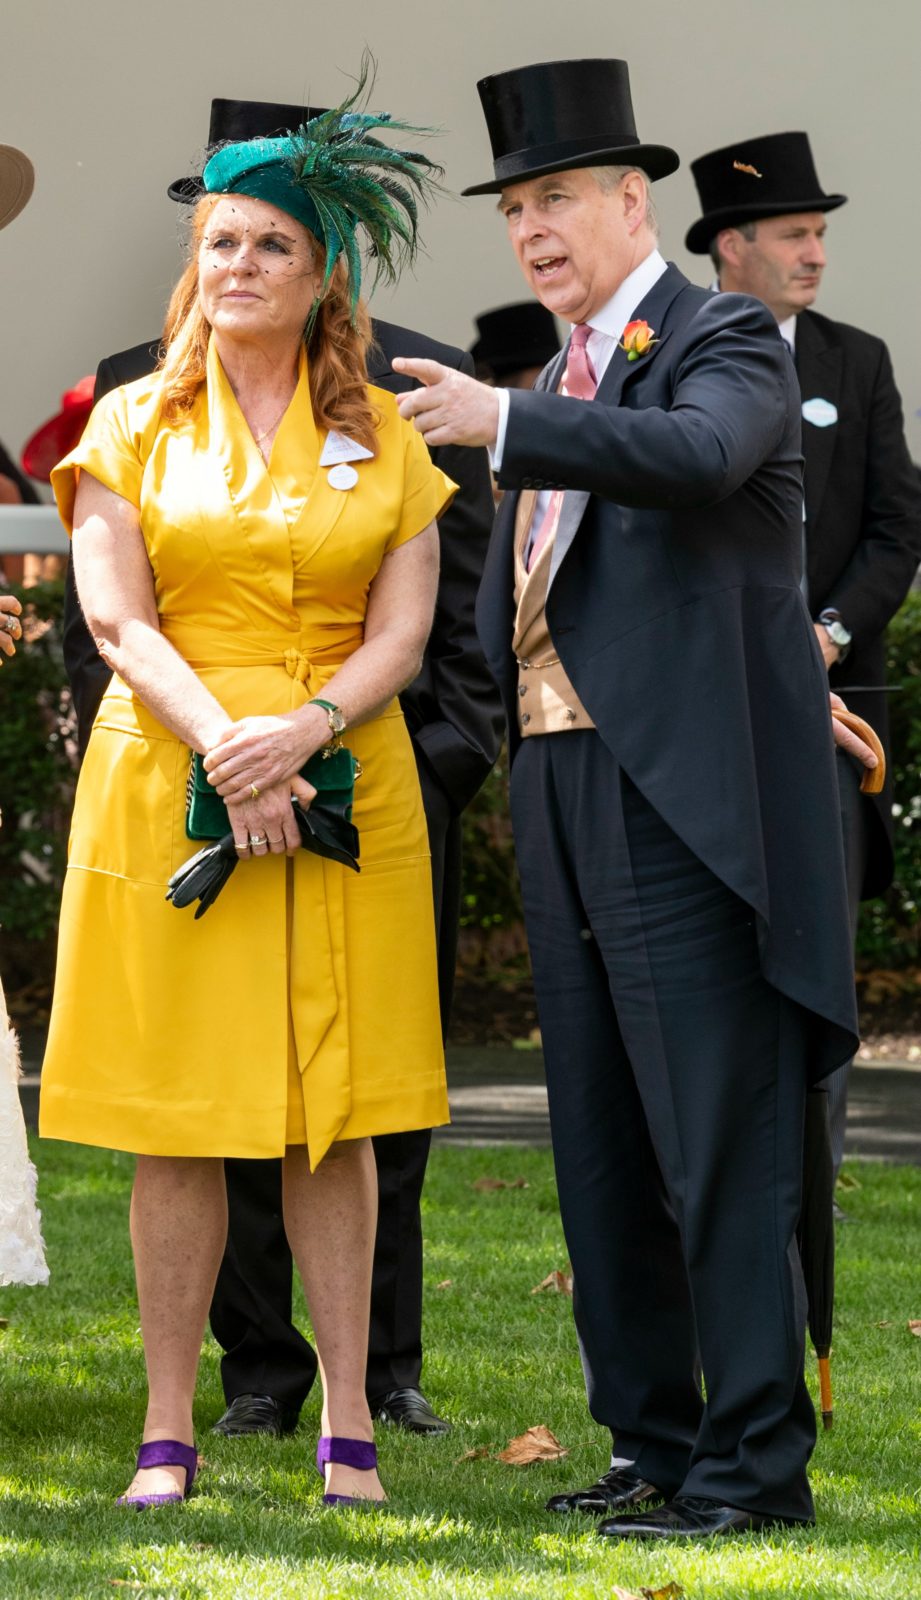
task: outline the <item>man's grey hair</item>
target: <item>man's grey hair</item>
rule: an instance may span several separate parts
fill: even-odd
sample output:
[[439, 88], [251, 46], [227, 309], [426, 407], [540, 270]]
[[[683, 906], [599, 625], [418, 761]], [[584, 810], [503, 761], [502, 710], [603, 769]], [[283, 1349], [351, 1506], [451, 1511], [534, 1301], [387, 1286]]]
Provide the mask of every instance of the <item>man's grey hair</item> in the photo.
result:
[[[756, 235], [757, 220], [752, 221], [740, 222], [732, 225], [747, 241], [752, 242]], [[709, 245], [709, 252], [710, 258], [718, 274], [723, 264], [718, 247], [718, 235], [714, 235]]]
[[590, 169], [600, 189], [606, 193], [612, 192], [630, 172], [639, 172], [644, 180], [646, 188], [646, 204], [645, 223], [657, 240], [659, 236], [659, 225], [657, 213], [652, 194], [651, 180], [643, 168], [635, 165], [608, 165], [594, 167]]

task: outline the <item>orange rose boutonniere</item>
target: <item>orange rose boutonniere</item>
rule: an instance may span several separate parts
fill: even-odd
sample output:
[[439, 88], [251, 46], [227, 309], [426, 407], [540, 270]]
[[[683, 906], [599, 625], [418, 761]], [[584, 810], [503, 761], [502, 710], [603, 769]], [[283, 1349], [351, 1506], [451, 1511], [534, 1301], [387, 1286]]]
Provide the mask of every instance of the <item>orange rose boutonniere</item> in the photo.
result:
[[622, 340], [617, 347], [626, 351], [627, 360], [631, 362], [635, 361], [647, 353], [655, 343], [659, 342], [654, 336], [654, 332], [645, 320], [634, 320], [627, 324], [623, 331]]

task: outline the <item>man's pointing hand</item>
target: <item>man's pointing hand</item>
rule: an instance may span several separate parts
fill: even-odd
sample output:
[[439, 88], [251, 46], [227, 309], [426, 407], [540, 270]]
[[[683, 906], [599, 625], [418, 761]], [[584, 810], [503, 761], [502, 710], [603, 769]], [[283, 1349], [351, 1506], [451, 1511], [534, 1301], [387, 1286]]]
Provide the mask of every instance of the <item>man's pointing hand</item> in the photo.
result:
[[402, 417], [413, 422], [430, 447], [454, 444], [469, 446], [495, 445], [499, 416], [499, 401], [494, 390], [487, 385], [433, 360], [396, 358], [392, 364], [395, 371], [418, 380], [424, 387], [397, 395], [397, 404]]

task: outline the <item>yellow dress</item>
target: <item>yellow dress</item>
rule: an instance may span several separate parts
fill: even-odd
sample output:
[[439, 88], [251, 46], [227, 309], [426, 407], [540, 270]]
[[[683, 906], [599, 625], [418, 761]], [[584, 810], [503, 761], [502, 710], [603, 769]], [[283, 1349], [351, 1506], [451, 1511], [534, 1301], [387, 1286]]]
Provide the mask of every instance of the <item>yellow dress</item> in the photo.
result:
[[[152, 715], [124, 683], [114, 677], [97, 716], [78, 784], [61, 914], [55, 995], [41, 1088], [41, 1135], [154, 1155], [272, 1157], [304, 1138], [314, 1168], [334, 1141], [438, 1125], [449, 1120], [439, 1015], [429, 846], [413, 752], [398, 701], [346, 736], [364, 771], [356, 786], [353, 818], [360, 834], [360, 874], [307, 852], [242, 861], [205, 918], [166, 902], [167, 879], [200, 847], [184, 831], [189, 750]], [[386, 553], [418, 534], [445, 508], [456, 486], [431, 464], [425, 445], [384, 391], [370, 391], [383, 419], [376, 458], [354, 462], [359, 482], [346, 491], [330, 485], [309, 397], [306, 358], [266, 467], [237, 405], [212, 341], [207, 378], [186, 421], [170, 426], [160, 420], [157, 376], [125, 386], [99, 401], [79, 446], [55, 471], [53, 482], [63, 521], [71, 527], [77, 472], [81, 466], [137, 507], [153, 574], [161, 630], [232, 717], [288, 712], [314, 697], [361, 642], [369, 587]]]

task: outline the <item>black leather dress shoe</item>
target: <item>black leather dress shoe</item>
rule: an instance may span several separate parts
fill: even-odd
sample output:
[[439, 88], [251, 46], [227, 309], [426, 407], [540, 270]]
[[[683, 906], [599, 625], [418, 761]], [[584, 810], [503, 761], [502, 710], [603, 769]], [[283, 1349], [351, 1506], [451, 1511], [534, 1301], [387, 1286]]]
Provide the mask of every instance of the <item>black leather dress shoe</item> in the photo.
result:
[[598, 1532], [607, 1537], [626, 1539], [668, 1540], [673, 1539], [707, 1539], [715, 1536], [759, 1530], [773, 1526], [810, 1526], [806, 1522], [737, 1508], [708, 1499], [695, 1497], [677, 1497], [657, 1511], [643, 1512], [637, 1515], [611, 1518], [599, 1524]]
[[448, 1433], [451, 1429], [451, 1423], [436, 1415], [429, 1402], [418, 1388], [407, 1387], [394, 1390], [375, 1398], [369, 1402], [372, 1418], [397, 1426], [412, 1433], [436, 1435]]
[[556, 1513], [580, 1512], [587, 1515], [608, 1516], [627, 1511], [636, 1506], [661, 1504], [665, 1497], [659, 1490], [630, 1468], [616, 1467], [611, 1469], [590, 1487], [556, 1495], [546, 1502], [546, 1510]]
[[284, 1406], [269, 1395], [244, 1394], [236, 1397], [229, 1404], [225, 1412], [213, 1427], [212, 1431], [230, 1437], [252, 1434], [264, 1434], [278, 1437], [293, 1432], [298, 1424], [299, 1410]]

